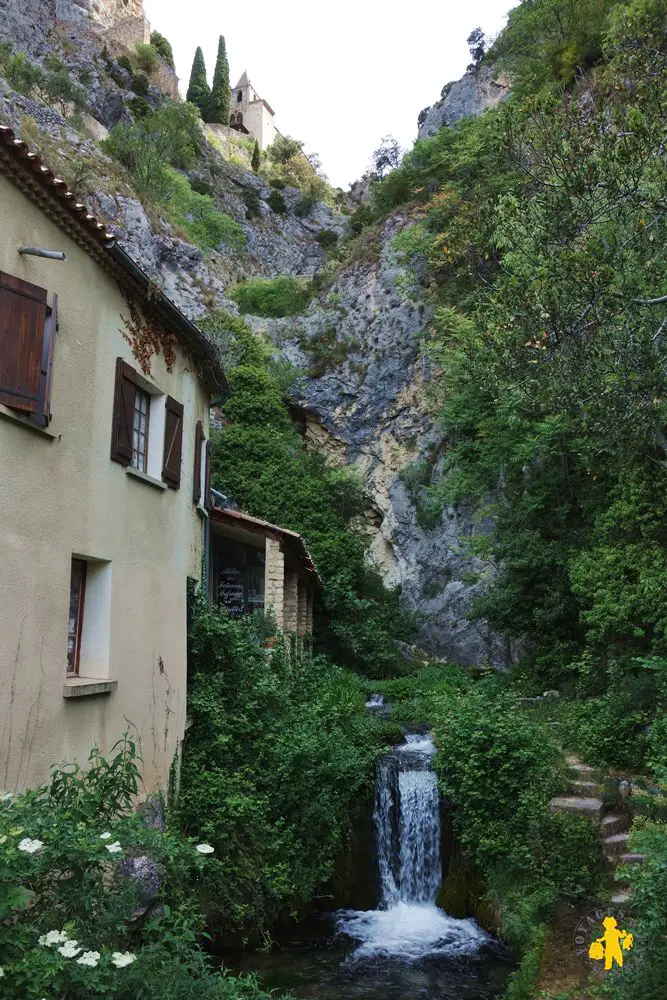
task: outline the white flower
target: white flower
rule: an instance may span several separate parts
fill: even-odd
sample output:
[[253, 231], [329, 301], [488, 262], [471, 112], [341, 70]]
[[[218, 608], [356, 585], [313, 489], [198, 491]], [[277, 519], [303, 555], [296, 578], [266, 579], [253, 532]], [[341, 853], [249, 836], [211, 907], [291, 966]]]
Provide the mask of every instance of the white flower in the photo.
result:
[[100, 839], [104, 840], [108, 840], [110, 839], [112, 835], [109, 831], [105, 832], [100, 835]]
[[122, 953], [116, 952], [112, 954], [112, 962], [118, 969], [123, 968], [131, 964], [136, 960], [136, 956], [130, 952]]
[[95, 951], [85, 952], [77, 961], [77, 964], [94, 968], [96, 967], [101, 956], [99, 952]]
[[123, 851], [119, 841], [113, 842], [115, 843], [105, 845], [107, 850], [111, 853], [117, 853]]
[[66, 958], [73, 958], [83, 950], [79, 947], [77, 947], [78, 942], [75, 940], [68, 940], [65, 944], [58, 948], [58, 952]]
[[209, 854], [214, 853], [214, 849], [211, 845], [207, 844], [200, 844], [196, 846], [196, 851], [201, 854]]
[[7, 792], [2, 792], [4, 793], [0, 793], [0, 802], [3, 804], [7, 804], [11, 802], [13, 797], [11, 793]]
[[32, 854], [40, 850], [44, 846], [43, 842], [37, 839], [23, 838], [17, 846], [19, 850], [26, 853]]
[[64, 931], [52, 930], [39, 938], [39, 944], [41, 945], [52, 946], [56, 944], [62, 944], [68, 941], [68, 936]]

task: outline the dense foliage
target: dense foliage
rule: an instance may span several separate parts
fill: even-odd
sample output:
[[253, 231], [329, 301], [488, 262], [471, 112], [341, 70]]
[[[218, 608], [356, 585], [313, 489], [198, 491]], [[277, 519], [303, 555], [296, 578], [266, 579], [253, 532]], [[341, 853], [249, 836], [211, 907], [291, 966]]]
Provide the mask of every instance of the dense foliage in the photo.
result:
[[372, 786], [382, 730], [367, 714], [359, 678], [318, 657], [277, 646], [270, 651], [264, 648], [264, 623], [256, 617], [235, 621], [223, 610], [201, 607], [196, 616], [190, 639], [191, 685], [188, 702], [193, 721], [185, 747], [177, 814], [185, 829], [215, 846], [216, 868], [208, 873], [203, 898], [214, 925], [222, 931], [242, 930], [256, 939], [263, 928], [269, 930], [279, 915], [296, 911], [324, 888], [348, 833], [361, 791]]
[[312, 297], [312, 291], [307, 282], [288, 276], [271, 279], [252, 279], [236, 286], [231, 293], [232, 299], [237, 303], [242, 314], [270, 317], [285, 317], [303, 313]]
[[401, 609], [399, 595], [386, 591], [378, 574], [365, 565], [366, 539], [356, 526], [363, 517], [368, 503], [359, 479], [353, 470], [331, 466], [320, 452], [307, 449], [293, 425], [285, 398], [295, 374], [267, 360], [267, 354], [242, 321], [225, 313], [216, 313], [203, 323], [227, 349], [234, 360], [227, 371], [231, 394], [224, 407], [225, 428], [213, 435], [213, 485], [253, 514], [302, 534], [324, 580], [324, 590], [316, 605], [317, 647], [328, 652], [339, 663], [379, 676], [393, 669], [401, 660], [395, 642], [409, 637], [412, 622]]
[[5, 794], [0, 800], [0, 993], [15, 1000], [34, 1000], [43, 996], [85, 1000], [97, 995], [114, 1000], [178, 1000], [195, 996], [204, 1000], [259, 1000], [264, 997], [251, 977], [234, 978], [212, 968], [199, 943], [204, 921], [195, 903], [198, 887], [222, 869], [209, 847], [156, 828], [132, 808], [141, 783], [135, 746], [127, 738], [115, 747], [108, 761], [93, 749], [86, 772], [74, 765], [54, 770], [50, 785], [13, 797]]

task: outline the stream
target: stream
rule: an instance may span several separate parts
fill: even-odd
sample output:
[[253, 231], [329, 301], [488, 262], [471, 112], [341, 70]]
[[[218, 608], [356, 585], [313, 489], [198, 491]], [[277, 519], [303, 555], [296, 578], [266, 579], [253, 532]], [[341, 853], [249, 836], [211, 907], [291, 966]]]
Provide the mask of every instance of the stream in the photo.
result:
[[377, 910], [338, 910], [297, 929], [297, 939], [279, 952], [242, 954], [231, 964], [243, 971], [257, 973], [265, 987], [291, 993], [299, 1000], [488, 1000], [499, 995], [513, 967], [498, 943], [471, 919], [454, 919], [434, 905], [442, 878], [440, 850], [441, 839], [439, 790], [431, 762], [436, 748], [430, 736], [408, 732], [404, 743], [382, 758], [378, 766], [373, 820], [381, 891]]

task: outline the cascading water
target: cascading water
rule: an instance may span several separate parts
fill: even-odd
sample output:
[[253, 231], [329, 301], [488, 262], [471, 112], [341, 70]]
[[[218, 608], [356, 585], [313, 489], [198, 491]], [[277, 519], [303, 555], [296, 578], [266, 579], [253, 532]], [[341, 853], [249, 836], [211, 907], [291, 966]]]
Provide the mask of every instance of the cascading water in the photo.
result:
[[408, 734], [405, 743], [384, 758], [378, 766], [374, 817], [381, 891], [380, 909], [373, 911], [341, 911], [338, 915], [338, 930], [359, 942], [353, 958], [383, 956], [412, 961], [431, 955], [471, 955], [491, 939], [471, 919], [461, 920], [450, 917], [434, 904], [442, 879], [440, 851], [440, 804], [436, 776], [431, 766], [436, 747], [429, 737], [419, 734]]

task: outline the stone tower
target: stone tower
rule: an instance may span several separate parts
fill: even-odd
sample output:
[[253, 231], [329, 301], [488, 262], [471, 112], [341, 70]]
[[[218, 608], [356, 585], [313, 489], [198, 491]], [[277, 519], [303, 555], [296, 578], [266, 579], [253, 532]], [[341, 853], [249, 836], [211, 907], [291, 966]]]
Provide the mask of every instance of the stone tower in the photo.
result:
[[250, 82], [246, 71], [231, 92], [231, 114], [230, 123], [231, 127], [248, 134], [258, 141], [260, 147], [263, 151], [272, 143], [278, 134], [277, 130], [273, 122], [274, 112], [270, 105], [261, 98]]

